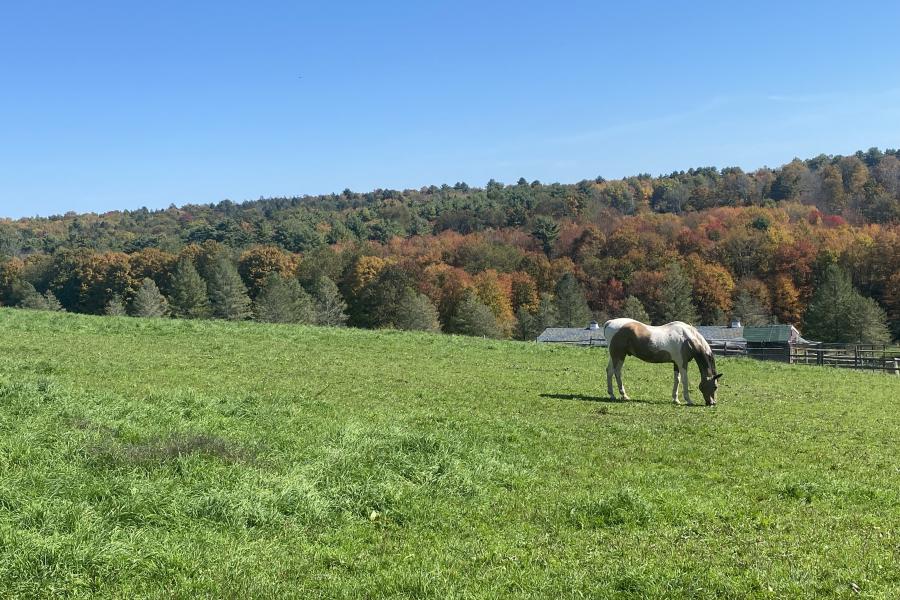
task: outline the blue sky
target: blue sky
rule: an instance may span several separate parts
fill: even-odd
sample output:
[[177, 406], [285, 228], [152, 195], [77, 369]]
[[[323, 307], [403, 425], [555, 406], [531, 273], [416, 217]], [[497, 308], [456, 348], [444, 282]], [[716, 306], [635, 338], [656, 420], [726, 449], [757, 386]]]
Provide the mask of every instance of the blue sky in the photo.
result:
[[377, 188], [411, 188], [440, 183], [532, 180], [572, 182], [597, 176], [616, 177], [643, 172], [657, 174], [694, 166], [776, 166], [796, 156], [849, 153], [861, 148], [900, 146], [900, 57], [895, 40], [900, 4], [868, 2], [693, 3], [651, 2], [205, 2], [175, 1], [134, 2], [5, 2], [0, 9], [0, 216], [12, 217], [199, 203]]

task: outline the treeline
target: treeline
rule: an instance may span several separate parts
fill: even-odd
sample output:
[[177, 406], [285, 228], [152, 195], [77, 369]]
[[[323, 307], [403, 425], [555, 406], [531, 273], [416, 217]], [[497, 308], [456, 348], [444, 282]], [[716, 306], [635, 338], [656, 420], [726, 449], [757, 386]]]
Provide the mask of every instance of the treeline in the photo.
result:
[[[255, 201], [175, 208], [0, 221], [0, 304], [93, 313], [162, 315], [417, 329], [530, 339], [547, 325], [583, 326], [592, 318], [625, 315], [656, 322], [678, 319], [696, 323], [721, 323], [734, 314], [748, 323], [783, 322], [796, 324], [825, 341], [886, 341], [888, 321], [895, 337], [900, 333], [900, 164], [897, 152], [872, 150], [849, 157], [821, 157], [748, 173], [735, 169], [700, 168], [656, 178], [645, 175], [612, 181], [599, 179], [568, 185], [521, 181], [508, 186], [492, 181], [482, 190], [464, 184], [408, 190]], [[823, 332], [817, 294], [840, 289], [858, 322], [831, 321]], [[851, 287], [827, 284], [839, 278]]]

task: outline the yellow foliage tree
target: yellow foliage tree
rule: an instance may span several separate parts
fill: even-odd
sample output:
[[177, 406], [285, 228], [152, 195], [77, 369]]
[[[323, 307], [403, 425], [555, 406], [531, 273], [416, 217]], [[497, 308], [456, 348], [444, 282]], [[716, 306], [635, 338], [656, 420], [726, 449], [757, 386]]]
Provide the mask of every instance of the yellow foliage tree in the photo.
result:
[[348, 276], [348, 284], [351, 292], [356, 293], [360, 291], [371, 282], [375, 280], [381, 271], [389, 264], [387, 260], [376, 256], [362, 256], [357, 259]]
[[474, 279], [474, 287], [477, 298], [490, 309], [496, 318], [505, 338], [511, 336], [515, 321], [509, 295], [505, 293], [495, 270], [490, 269], [477, 274]]
[[264, 286], [271, 275], [276, 274], [286, 278], [291, 278], [295, 276], [299, 265], [299, 258], [295, 255], [287, 252], [276, 246], [255, 246], [241, 254], [238, 264], [238, 270], [248, 288], [251, 297], [255, 297]]
[[797, 325], [801, 320], [803, 312], [803, 307], [800, 301], [800, 294], [790, 277], [786, 275], [780, 275], [775, 278], [772, 287], [772, 306], [773, 312], [780, 322]]

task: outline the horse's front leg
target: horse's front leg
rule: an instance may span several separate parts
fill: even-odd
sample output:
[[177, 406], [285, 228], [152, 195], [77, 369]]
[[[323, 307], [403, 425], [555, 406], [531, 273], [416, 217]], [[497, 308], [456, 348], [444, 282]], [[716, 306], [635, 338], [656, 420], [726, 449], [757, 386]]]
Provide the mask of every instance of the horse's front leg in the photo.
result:
[[680, 374], [678, 365], [674, 363], [674, 382], [672, 395], [672, 399], [674, 404], [680, 404], [678, 397], [678, 391], [680, 379]]
[[607, 377], [607, 385], [608, 397], [612, 400], [616, 399], [613, 389], [612, 381], [614, 374], [613, 360], [610, 356], [608, 363], [606, 371]]
[[692, 405], [693, 403], [690, 398], [689, 390], [690, 388], [688, 378], [688, 371], [686, 367], [679, 366], [680, 376], [682, 387], [682, 391], [686, 405]]
[[616, 362], [614, 369], [616, 379], [618, 386], [619, 392], [623, 400], [630, 400], [630, 398], [628, 397], [622, 382], [622, 367], [624, 363], [624, 359]]

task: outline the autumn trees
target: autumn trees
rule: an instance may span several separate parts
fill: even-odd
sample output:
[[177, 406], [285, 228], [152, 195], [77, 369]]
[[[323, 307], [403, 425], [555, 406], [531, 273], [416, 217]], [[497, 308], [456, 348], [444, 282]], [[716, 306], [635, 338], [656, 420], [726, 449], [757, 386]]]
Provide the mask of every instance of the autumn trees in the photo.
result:
[[900, 333], [900, 157], [896, 151], [872, 150], [845, 157], [827, 156], [795, 161], [776, 169], [700, 168], [654, 177], [644, 175], [617, 180], [591, 179], [569, 185], [521, 180], [509, 186], [492, 180], [483, 190], [463, 183], [412, 190], [388, 190], [174, 208], [66, 216], [40, 220], [0, 221], [0, 305], [31, 306], [58, 305], [65, 310], [95, 314], [145, 313], [151, 281], [168, 306], [163, 312], [174, 318], [218, 318], [433, 330], [532, 339], [546, 326], [585, 326], [589, 320], [628, 314], [657, 324], [675, 318], [703, 324], [722, 323], [737, 315], [747, 324], [782, 322], [808, 327], [819, 317], [812, 303], [833, 264], [849, 274], [852, 287], [886, 311], [894, 337]]

